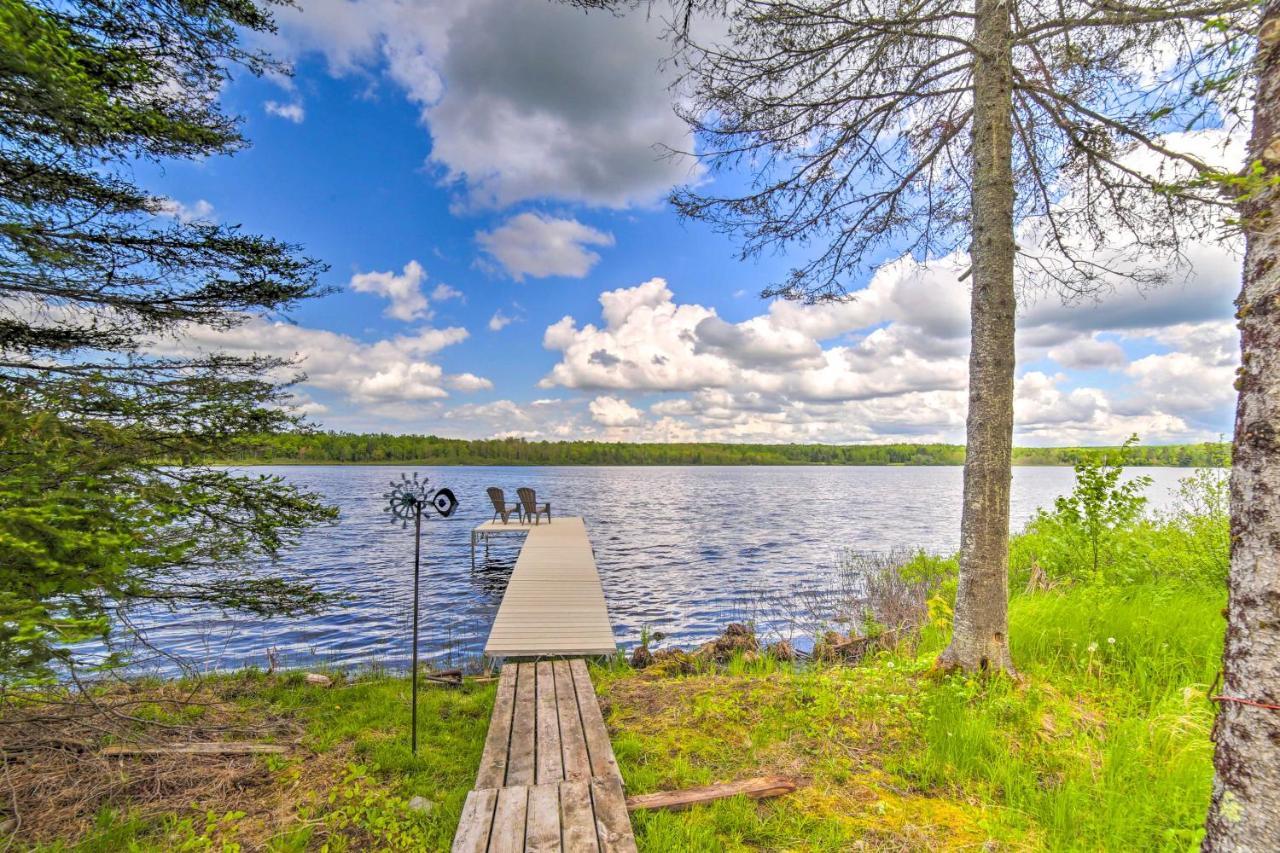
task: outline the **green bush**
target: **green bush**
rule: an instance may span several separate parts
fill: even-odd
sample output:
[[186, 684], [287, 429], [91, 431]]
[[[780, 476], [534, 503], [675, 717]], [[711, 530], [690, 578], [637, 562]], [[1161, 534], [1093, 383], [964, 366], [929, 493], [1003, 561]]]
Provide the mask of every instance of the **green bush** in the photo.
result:
[[1229, 530], [1226, 471], [1210, 469], [1195, 472], [1182, 480], [1172, 509], [1148, 515], [1139, 489], [1147, 484], [1142, 477], [1120, 482], [1121, 467], [1089, 462], [1077, 466], [1077, 484], [1071, 495], [1058, 499], [1052, 511], [1041, 510], [1010, 543], [1010, 578], [1013, 591], [1024, 589], [1037, 565], [1053, 584], [1097, 584], [1115, 586], [1169, 582], [1208, 589], [1224, 588], [1229, 556]]

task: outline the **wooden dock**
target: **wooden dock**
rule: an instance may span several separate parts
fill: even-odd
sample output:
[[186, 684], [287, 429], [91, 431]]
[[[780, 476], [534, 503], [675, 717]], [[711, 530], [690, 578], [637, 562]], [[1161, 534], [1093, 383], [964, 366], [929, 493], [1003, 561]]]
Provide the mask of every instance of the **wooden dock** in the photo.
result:
[[541, 851], [632, 853], [637, 850], [626, 807], [623, 784], [583, 656], [615, 653], [616, 647], [591, 546], [582, 518], [567, 517], [539, 525], [487, 523], [472, 531], [473, 556], [478, 539], [523, 532], [526, 537], [484, 649], [488, 657], [557, 659], [504, 664], [501, 671], [493, 711], [474, 789], [468, 794], [453, 843], [453, 853], [519, 853]]
[[579, 517], [563, 517], [537, 525], [488, 522], [472, 531], [473, 547], [478, 538], [524, 532], [526, 537], [486, 643], [485, 654], [490, 657], [534, 657], [615, 654], [617, 646], [608, 617], [603, 591], [584, 521]]
[[622, 781], [584, 661], [577, 659], [503, 665], [475, 789], [468, 794], [452, 848], [455, 853], [498, 853], [502, 851], [605, 851], [636, 851], [628, 815]]

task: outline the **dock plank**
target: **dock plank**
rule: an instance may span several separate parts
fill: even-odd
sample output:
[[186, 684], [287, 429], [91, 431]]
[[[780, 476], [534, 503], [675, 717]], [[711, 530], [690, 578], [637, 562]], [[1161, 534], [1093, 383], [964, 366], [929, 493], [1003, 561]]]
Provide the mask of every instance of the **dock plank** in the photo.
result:
[[529, 788], [525, 786], [499, 788], [489, 844], [489, 853], [523, 853], [525, 844], [526, 820]]
[[559, 853], [561, 849], [561, 824], [559, 806], [559, 782], [535, 786], [529, 790], [526, 820], [526, 830], [524, 846], [526, 853]]
[[556, 685], [552, 662], [542, 660], [536, 664], [537, 681], [536, 696], [536, 782], [542, 784], [563, 781], [564, 777], [561, 746], [560, 729], [556, 699]]
[[451, 848], [452, 853], [486, 853], [493, 821], [498, 792], [494, 788], [469, 791], [462, 811], [458, 829]]
[[593, 778], [590, 783], [596, 826], [600, 849], [608, 853], [615, 851], [619, 853], [638, 853], [631, 826], [620, 779], [606, 778]]
[[553, 663], [556, 687], [557, 703], [565, 779], [572, 781], [587, 779], [591, 777], [591, 766], [572, 673], [568, 661], [560, 660]]
[[592, 775], [596, 777], [606, 777], [622, 779], [612, 750], [597, 699], [585, 663], [578, 658], [569, 662], [583, 726], [583, 731], [589, 754]]
[[503, 667], [499, 677], [494, 706], [477, 777], [476, 788], [480, 789], [501, 787], [505, 784], [514, 710], [518, 667]]
[[560, 820], [564, 849], [573, 853], [598, 851], [599, 847], [589, 784], [585, 781], [577, 782], [567, 781], [560, 784]]
[[505, 785], [529, 785], [535, 783], [535, 733], [536, 711], [536, 665], [531, 663], [517, 664], [518, 672], [515, 699], [516, 703], [511, 735], [510, 750]]

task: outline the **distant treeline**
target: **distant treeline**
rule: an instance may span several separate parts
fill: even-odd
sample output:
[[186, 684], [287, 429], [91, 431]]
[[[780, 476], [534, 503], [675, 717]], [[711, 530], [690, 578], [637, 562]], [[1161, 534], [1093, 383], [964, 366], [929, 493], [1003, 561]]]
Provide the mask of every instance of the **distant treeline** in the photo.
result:
[[[532, 441], [516, 438], [465, 440], [413, 435], [327, 433], [265, 435], [253, 450], [222, 461], [245, 463], [413, 463], [427, 465], [962, 465], [964, 460], [964, 446], [947, 444], [859, 444], [855, 445], [682, 443], [618, 443], [587, 441]], [[1015, 465], [1071, 465], [1086, 458], [1102, 458], [1127, 465], [1202, 467], [1227, 465], [1229, 445], [1217, 443], [1106, 447], [1015, 448]]]

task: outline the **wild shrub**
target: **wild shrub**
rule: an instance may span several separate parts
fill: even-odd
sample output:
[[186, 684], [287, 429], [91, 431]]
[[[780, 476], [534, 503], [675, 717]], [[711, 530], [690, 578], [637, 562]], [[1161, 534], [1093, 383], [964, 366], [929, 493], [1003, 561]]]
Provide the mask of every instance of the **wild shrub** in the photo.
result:
[[1052, 584], [1092, 584], [1113, 586], [1170, 582], [1220, 590], [1225, 582], [1229, 553], [1226, 470], [1200, 469], [1181, 480], [1172, 509], [1148, 514], [1142, 492], [1151, 482], [1146, 476], [1123, 480], [1124, 468], [1091, 458], [1076, 465], [1076, 483], [1071, 493], [1056, 500], [1052, 510], [1041, 510], [1010, 543], [1010, 587], [1016, 591], [1025, 588], [1037, 566]]

